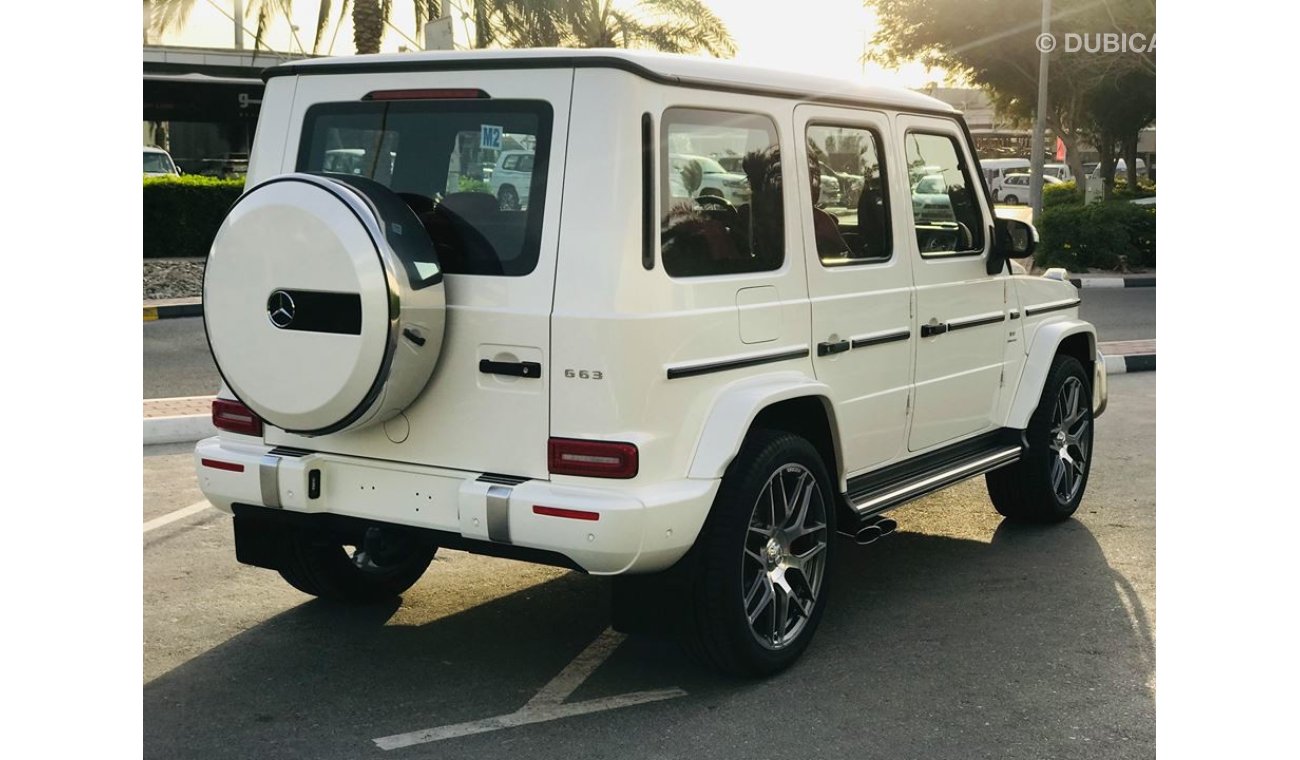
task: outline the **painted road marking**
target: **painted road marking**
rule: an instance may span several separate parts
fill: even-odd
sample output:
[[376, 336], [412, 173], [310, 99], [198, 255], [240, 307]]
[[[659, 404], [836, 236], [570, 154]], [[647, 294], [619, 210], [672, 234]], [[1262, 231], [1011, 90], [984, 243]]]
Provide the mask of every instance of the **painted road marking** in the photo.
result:
[[212, 505], [205, 500], [189, 506], [143, 523], [143, 533], [147, 533], [156, 529], [206, 510]]
[[684, 696], [688, 693], [678, 688], [636, 692], [573, 703], [563, 703], [617, 648], [627, 636], [608, 628], [521, 708], [515, 712], [474, 721], [437, 727], [374, 739], [374, 743], [381, 749], [390, 750], [453, 738], [625, 707]]
[[143, 307], [143, 317], [144, 321], [156, 321], [158, 318], [157, 307]]

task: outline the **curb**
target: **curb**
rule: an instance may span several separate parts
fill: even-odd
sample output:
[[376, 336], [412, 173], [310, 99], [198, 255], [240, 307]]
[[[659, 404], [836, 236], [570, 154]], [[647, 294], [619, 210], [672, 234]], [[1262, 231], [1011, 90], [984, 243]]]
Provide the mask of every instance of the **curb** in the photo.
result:
[[210, 415], [185, 415], [181, 416], [146, 418], [143, 421], [143, 445], [150, 445], [176, 443], [191, 443], [217, 434], [216, 428], [212, 425]]
[[1116, 355], [1107, 355], [1103, 354], [1107, 375], [1113, 375], [1156, 370], [1156, 353], [1148, 354]]
[[1156, 339], [1136, 340], [1101, 342], [1097, 347], [1102, 355], [1108, 375], [1147, 371], [1154, 371], [1156, 367]]
[[200, 297], [190, 299], [177, 299], [165, 301], [153, 301], [145, 302], [143, 309], [143, 321], [153, 321], [161, 319], [202, 316], [204, 311]]
[[1155, 276], [1141, 277], [1112, 277], [1092, 277], [1072, 278], [1068, 279], [1077, 288], [1121, 288], [1156, 287], [1156, 280]]
[[193, 442], [216, 434], [216, 428], [212, 425], [210, 411], [213, 396], [148, 399], [143, 401], [143, 445]]

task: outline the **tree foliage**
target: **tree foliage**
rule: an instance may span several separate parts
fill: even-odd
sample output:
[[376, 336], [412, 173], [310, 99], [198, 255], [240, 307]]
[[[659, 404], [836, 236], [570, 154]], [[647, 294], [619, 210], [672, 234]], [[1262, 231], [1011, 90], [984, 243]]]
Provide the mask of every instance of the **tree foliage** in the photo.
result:
[[[891, 67], [910, 60], [948, 70], [989, 91], [998, 110], [1023, 119], [1033, 117], [1037, 99], [1039, 51], [1035, 43], [1040, 32], [1042, 5], [1031, 0], [864, 0], [876, 10], [879, 23], [872, 59]], [[1078, 146], [1081, 140], [1129, 141], [1135, 153], [1136, 133], [1155, 119], [1155, 52], [1069, 52], [1060, 44], [1050, 55], [1047, 123], [1066, 145], [1075, 175], [1083, 175]], [[1155, 34], [1155, 0], [1053, 0], [1052, 31], [1058, 44], [1071, 34], [1086, 35], [1143, 33], [1150, 40]]]
[[735, 54], [735, 46], [724, 24], [702, 0], [643, 0], [634, 4], [617, 3], [612, 0], [516, 0], [509, 2], [494, 0], [489, 15], [492, 40], [506, 47], [648, 48], [675, 53], [705, 52], [716, 57], [729, 57]]

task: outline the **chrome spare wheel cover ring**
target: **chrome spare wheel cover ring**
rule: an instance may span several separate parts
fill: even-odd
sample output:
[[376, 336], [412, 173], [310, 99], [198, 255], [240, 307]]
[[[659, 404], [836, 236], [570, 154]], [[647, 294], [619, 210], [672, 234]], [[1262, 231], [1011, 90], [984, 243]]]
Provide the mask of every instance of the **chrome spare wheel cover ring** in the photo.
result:
[[1085, 392], [1082, 382], [1076, 377], [1069, 377], [1063, 385], [1054, 406], [1049, 447], [1052, 452], [1050, 477], [1053, 491], [1062, 504], [1069, 503], [1075, 498], [1081, 489], [1088, 464], [1091, 395]]
[[781, 650], [797, 639], [809, 621], [822, 589], [829, 536], [825, 499], [814, 476], [805, 466], [792, 463], [781, 466], [769, 478], [754, 504], [745, 538], [741, 579], [743, 604], [752, 635], [767, 650]]

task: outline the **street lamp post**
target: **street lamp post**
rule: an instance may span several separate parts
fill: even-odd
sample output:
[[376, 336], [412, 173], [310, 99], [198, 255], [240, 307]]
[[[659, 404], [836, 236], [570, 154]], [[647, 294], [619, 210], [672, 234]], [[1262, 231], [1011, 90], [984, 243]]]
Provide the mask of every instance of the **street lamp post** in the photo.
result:
[[1032, 146], [1030, 186], [1030, 198], [1033, 222], [1036, 226], [1040, 223], [1043, 205], [1043, 171], [1045, 144], [1046, 110], [1048, 106], [1048, 57], [1051, 46], [1041, 42], [1050, 39], [1051, 0], [1042, 0], [1042, 21], [1039, 47], [1040, 53], [1035, 130], [1033, 134]]

